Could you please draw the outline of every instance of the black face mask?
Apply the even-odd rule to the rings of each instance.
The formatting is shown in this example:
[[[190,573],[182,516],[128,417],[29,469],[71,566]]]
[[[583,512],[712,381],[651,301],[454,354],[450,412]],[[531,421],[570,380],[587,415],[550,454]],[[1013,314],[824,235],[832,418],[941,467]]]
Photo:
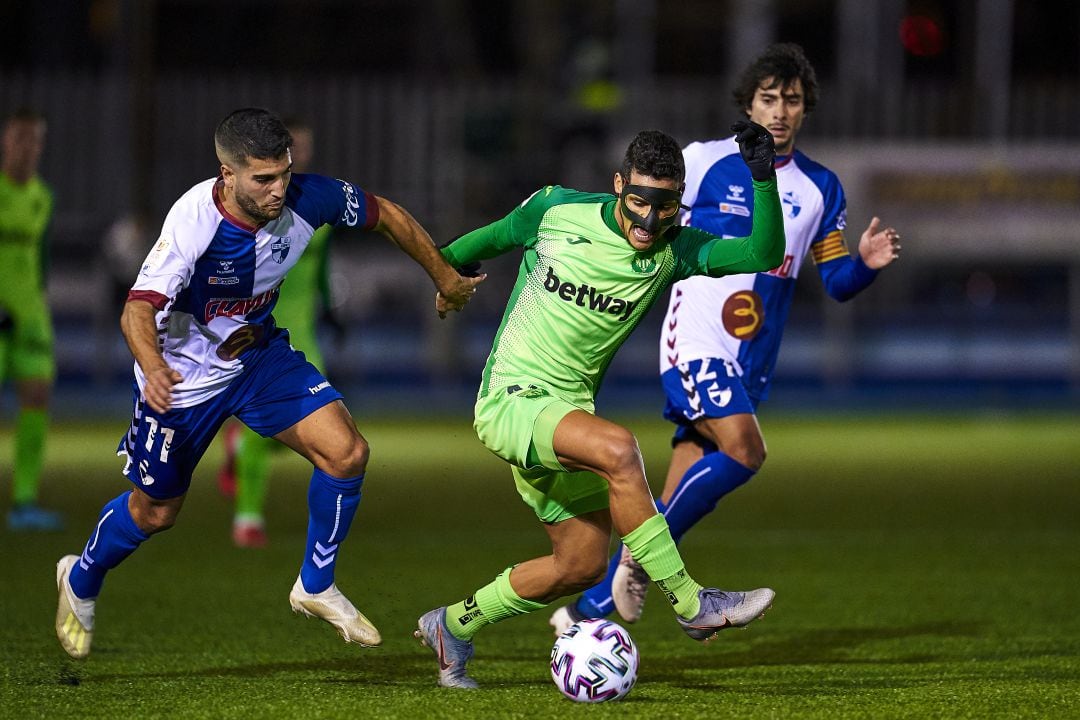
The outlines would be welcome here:
[[[677,220],[678,216],[677,212],[665,219],[661,219],[659,209],[664,205],[672,201],[680,203],[684,186],[677,190],[630,184],[628,178],[623,176],[624,186],[619,196],[623,213],[633,224],[639,226],[652,235],[657,235],[673,225]],[[650,213],[646,216],[638,215],[627,206],[626,197],[631,194],[642,198],[650,203]]]

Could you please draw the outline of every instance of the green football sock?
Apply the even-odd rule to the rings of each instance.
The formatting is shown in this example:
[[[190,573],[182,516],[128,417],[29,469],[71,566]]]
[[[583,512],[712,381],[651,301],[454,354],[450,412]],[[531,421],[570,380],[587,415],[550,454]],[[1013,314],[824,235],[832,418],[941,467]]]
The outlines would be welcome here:
[[[700,611],[699,591],[703,588],[686,571],[682,558],[672,537],[666,519],[658,513],[621,538],[631,555],[667,596],[677,614],[686,619],[694,617]]]
[[[47,412],[43,409],[22,409],[19,413],[16,425],[15,438],[13,479],[13,503],[17,505],[37,502],[38,486],[43,464],[45,439],[47,427]]]
[[[262,520],[266,502],[270,458],[270,454],[278,443],[271,438],[264,438],[248,428],[244,427],[239,438],[235,461],[236,477],[236,516],[249,520]]]
[[[510,584],[511,567],[507,569],[492,582],[476,591],[474,595],[447,607],[446,615],[447,625],[453,635],[459,639],[469,641],[482,628],[517,615],[521,615],[543,609],[548,604],[527,600],[519,597]]]

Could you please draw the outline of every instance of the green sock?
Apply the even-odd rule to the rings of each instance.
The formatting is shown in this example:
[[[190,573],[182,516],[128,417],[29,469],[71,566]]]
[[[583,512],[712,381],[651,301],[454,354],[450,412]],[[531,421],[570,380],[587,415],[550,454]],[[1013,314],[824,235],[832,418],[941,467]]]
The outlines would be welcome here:
[[[239,438],[235,461],[236,477],[236,498],[235,511],[237,516],[250,520],[262,521],[267,493],[270,454],[278,442],[270,438],[264,438],[248,428],[244,427]]]
[[[667,596],[677,614],[687,620],[693,617],[701,610],[698,593],[703,587],[690,577],[686,570],[665,518],[657,513],[621,539],[631,555]]]
[[[512,567],[502,572],[494,581],[476,591],[474,595],[447,607],[447,625],[453,635],[462,640],[471,641],[474,635],[482,628],[517,615],[521,615],[543,609],[547,604],[523,599],[513,590],[509,578]]]
[[[14,466],[13,475],[13,501],[15,505],[37,502],[39,481],[43,464],[45,439],[47,427],[47,412],[43,409],[22,409],[18,415],[15,432]]]

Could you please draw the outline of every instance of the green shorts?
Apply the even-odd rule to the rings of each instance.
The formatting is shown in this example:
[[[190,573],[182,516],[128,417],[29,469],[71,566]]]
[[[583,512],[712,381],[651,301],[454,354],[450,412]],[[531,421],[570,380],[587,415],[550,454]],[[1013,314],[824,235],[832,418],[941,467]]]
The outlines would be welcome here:
[[[53,353],[53,334],[51,321],[46,311],[39,312],[22,312],[5,320],[0,320],[0,379],[13,380],[51,380],[55,373],[55,365]],[[0,316],[7,315],[0,307]]]
[[[553,438],[556,427],[567,414],[575,410],[593,411],[592,406],[584,407],[554,395],[548,389],[532,385],[521,387],[516,385],[491,392],[476,401],[474,427],[481,442],[495,454],[511,464],[516,487],[524,502],[531,507],[542,522],[553,523],[609,507],[607,481],[592,472],[567,470],[559,461],[553,447]]]

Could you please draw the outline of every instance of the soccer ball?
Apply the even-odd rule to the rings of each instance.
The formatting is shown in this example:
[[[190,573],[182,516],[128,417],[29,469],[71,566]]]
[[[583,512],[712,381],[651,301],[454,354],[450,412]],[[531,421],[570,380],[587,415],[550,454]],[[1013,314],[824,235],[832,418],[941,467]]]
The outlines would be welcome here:
[[[575,701],[594,703],[623,698],[636,683],[639,660],[639,651],[627,631],[616,623],[603,619],[587,619],[573,625],[557,639],[551,653],[551,674],[556,687],[568,698]]]

